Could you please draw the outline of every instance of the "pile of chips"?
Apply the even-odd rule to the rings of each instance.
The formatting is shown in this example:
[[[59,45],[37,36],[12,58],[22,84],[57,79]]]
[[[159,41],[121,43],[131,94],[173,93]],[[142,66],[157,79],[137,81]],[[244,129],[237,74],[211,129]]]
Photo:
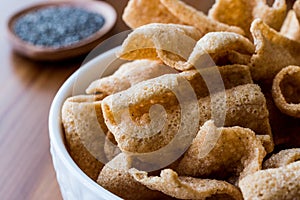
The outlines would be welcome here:
[[[287,13],[285,0],[275,0],[272,7],[268,6],[265,0],[217,0],[207,15],[179,0],[130,0],[123,14],[123,19],[133,30],[123,42],[116,56],[126,61],[114,74],[94,81],[86,90],[86,94],[70,97],[65,102],[62,109],[62,122],[64,127],[67,146],[71,156],[78,165],[89,177],[108,190],[125,199],[296,199],[300,199],[300,135],[300,80],[300,0],[296,1],[292,9]]]

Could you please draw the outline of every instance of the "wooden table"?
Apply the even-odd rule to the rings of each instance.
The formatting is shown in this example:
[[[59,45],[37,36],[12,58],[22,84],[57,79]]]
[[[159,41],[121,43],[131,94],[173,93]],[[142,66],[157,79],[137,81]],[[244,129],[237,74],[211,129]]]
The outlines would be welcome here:
[[[1,28],[0,37],[0,47],[1,51],[0,64],[0,115],[0,200],[54,199],[57,200],[62,199],[56,179],[49,150],[48,123],[48,114],[51,103],[58,89],[63,83],[81,64],[84,58],[80,58],[66,62],[44,63],[31,61],[16,54],[12,51],[7,39],[6,31],[6,24],[9,17],[15,12],[42,0],[27,0],[23,1],[15,0],[1,2],[0,23]],[[116,26],[106,36],[106,38],[129,28],[121,21],[121,13],[128,0],[109,0],[107,2],[114,6],[119,14]],[[194,5],[198,5],[197,0],[193,1],[187,1]],[[201,8],[207,10],[208,4]]]

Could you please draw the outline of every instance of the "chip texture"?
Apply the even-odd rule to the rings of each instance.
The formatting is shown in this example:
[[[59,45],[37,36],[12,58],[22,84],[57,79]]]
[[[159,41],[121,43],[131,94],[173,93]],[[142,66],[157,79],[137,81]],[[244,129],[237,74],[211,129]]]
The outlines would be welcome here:
[[[226,197],[230,199],[242,199],[242,196],[238,188],[224,181],[205,179],[199,179],[190,177],[180,176],[174,171],[170,169],[165,169],[161,171],[160,176],[152,176],[148,177],[148,173],[134,169],[130,169],[130,172],[136,180],[151,189],[160,191],[166,194],[179,199],[202,199],[211,198],[215,197],[217,199],[221,197]]]
[[[164,5],[160,3],[160,0],[130,0],[124,10],[122,17],[123,21],[131,28],[136,28],[143,25],[151,23],[168,23],[180,24],[184,23],[182,22],[167,9]]]
[[[203,125],[189,148],[185,153],[180,161],[176,170],[180,176],[181,175],[196,177],[220,179],[223,180],[227,180],[237,185],[238,180],[261,169],[262,167],[262,162],[266,154],[266,152],[260,140],[256,136],[254,132],[249,129],[236,126],[235,127],[221,128],[217,128],[211,120]]]
[[[282,167],[277,168],[273,168],[259,171],[246,177],[239,182],[239,186],[242,192],[243,196],[245,200],[250,200],[254,199],[263,200],[261,199],[268,200],[283,200],[281,199],[290,200],[299,199],[300,195],[300,161],[298,161]]]
[[[275,76],[275,77],[273,81],[272,90],[272,95],[275,103],[279,110],[285,114],[295,117],[300,118],[300,67],[298,66],[289,66],[284,68]]]

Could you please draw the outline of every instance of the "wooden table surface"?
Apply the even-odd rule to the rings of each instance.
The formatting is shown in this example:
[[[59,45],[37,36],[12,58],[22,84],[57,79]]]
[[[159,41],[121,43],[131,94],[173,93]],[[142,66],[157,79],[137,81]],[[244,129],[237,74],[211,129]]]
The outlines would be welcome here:
[[[0,108],[0,199],[2,200],[53,199],[57,200],[62,199],[56,179],[49,150],[48,123],[48,114],[51,103],[56,93],[65,80],[80,66],[84,58],[79,58],[64,62],[47,63],[37,62],[21,57],[13,52],[7,40],[6,27],[7,20],[12,14],[42,0],[26,0],[22,1],[16,0],[6,0],[1,3],[0,22],[1,29],[0,36]],[[106,36],[107,38],[129,28],[122,21],[120,16],[128,0],[107,0],[107,2],[114,6],[118,13],[118,20],[115,27]],[[188,0],[186,1],[199,8],[200,6],[199,1],[195,0]],[[205,5],[201,5],[202,9],[206,10],[212,1],[205,0]]]

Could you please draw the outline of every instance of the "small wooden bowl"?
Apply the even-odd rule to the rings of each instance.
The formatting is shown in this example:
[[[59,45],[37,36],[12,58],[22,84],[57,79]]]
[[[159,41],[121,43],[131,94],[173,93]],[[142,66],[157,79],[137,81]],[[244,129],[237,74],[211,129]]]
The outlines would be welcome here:
[[[97,46],[101,40],[101,37],[109,31],[114,25],[116,21],[117,15],[115,10],[112,6],[105,2],[101,1],[68,1],[55,1],[44,3],[36,4],[20,11],[11,16],[7,24],[8,28],[8,38],[12,45],[13,50],[18,53],[26,57],[30,58],[34,60],[45,61],[54,61],[72,58],[78,56],[82,55],[87,53]],[[59,47],[46,47],[34,45],[27,42],[23,40],[16,35],[14,31],[14,24],[17,19],[22,16],[26,14],[50,6],[70,6],[83,9],[97,13],[101,14],[104,17],[105,21],[104,25],[95,33],[90,36],[75,43],[67,46]]]

